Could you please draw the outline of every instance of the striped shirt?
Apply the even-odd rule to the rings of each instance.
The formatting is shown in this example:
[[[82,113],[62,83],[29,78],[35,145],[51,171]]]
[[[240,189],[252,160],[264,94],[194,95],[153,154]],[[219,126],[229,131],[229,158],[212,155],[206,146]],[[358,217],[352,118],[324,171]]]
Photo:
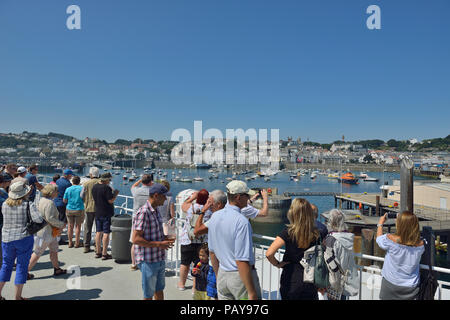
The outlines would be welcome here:
[[[26,230],[27,220],[27,202],[23,201],[21,205],[13,207],[7,205],[5,201],[2,206],[2,213],[4,218],[2,232],[2,242],[6,243],[22,239],[30,235],[28,233]],[[43,221],[42,217],[37,208],[34,202],[30,202],[30,213],[33,220],[38,223]]]
[[[135,216],[133,224],[133,229],[139,231],[143,231],[143,238],[148,241],[164,241],[164,238],[162,218],[158,210],[153,209],[149,201],[147,201],[145,205],[138,209]],[[135,252],[136,264],[143,262],[153,263],[163,261],[165,260],[165,250],[160,248],[150,247],[152,248],[135,245]]]

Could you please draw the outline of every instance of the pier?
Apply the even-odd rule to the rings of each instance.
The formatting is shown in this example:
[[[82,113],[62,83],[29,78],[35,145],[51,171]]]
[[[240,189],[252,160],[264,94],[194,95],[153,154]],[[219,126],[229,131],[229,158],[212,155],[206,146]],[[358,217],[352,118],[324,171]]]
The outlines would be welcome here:
[[[335,196],[338,194],[334,192],[284,192],[284,196],[290,197],[295,196]]]

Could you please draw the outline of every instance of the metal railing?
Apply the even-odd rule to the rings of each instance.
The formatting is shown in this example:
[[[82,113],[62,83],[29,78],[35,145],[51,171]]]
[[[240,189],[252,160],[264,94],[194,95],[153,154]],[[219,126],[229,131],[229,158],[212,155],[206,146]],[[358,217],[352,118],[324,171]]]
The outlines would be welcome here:
[[[265,256],[268,246],[255,243],[253,249],[255,260],[256,268],[260,270],[259,274],[259,278],[261,286],[261,295],[264,299],[273,300],[277,300],[281,298],[279,288],[281,273],[281,269],[276,267],[269,263]],[[173,248],[168,250],[166,256],[166,269],[174,272],[174,276],[179,277],[181,259],[180,246],[179,231],[184,225],[185,219],[177,217],[176,220],[177,230],[175,245]],[[371,299],[374,299],[374,293],[377,287],[363,282],[363,272],[366,271],[371,275],[378,275],[382,269],[375,267],[358,265],[360,275],[360,279],[358,299],[362,300],[363,285],[366,285],[370,291],[371,295]],[[131,215],[134,211],[129,207],[133,198],[130,196],[118,195],[118,198],[123,198],[123,203],[114,206],[119,215],[124,214]],[[443,290],[448,290],[445,286],[450,287],[450,282],[438,280],[438,285],[437,296],[440,301],[443,295]],[[358,253],[354,253],[354,257],[375,261],[383,262],[385,258]],[[274,241],[276,238],[257,234],[253,234],[254,239],[270,241]],[[432,270],[441,273],[450,274],[450,269],[433,266]],[[285,250],[281,249],[276,252],[276,258],[280,261]],[[428,270],[428,266],[420,264],[420,268]],[[268,285],[263,284],[268,283]]]

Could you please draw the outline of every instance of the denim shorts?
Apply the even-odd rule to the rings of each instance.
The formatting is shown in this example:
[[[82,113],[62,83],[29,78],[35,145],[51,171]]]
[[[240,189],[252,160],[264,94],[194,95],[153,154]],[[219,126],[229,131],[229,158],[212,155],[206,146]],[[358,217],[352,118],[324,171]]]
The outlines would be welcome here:
[[[95,218],[96,224],[96,232],[111,233],[111,217],[97,217]]]
[[[163,291],[165,287],[165,261],[162,261],[153,263],[146,262],[142,262],[138,264],[138,266],[142,274],[142,286],[144,294],[144,298],[148,299],[153,297],[156,292]]]

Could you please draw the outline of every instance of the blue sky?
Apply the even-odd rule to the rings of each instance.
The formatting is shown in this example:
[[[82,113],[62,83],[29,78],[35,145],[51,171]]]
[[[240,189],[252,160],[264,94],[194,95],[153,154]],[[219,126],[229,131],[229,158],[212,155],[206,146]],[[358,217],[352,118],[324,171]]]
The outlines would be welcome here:
[[[81,138],[89,136],[107,140],[143,138],[168,139],[175,128],[185,128],[193,132],[193,120],[203,120],[203,129],[218,128],[224,133],[227,128],[253,128],[280,129],[280,138],[291,136],[322,142],[331,142],[345,135],[346,140],[427,138],[442,137],[449,135],[450,103],[450,0],[419,1],[341,0],[304,1],[300,0],[183,0],[161,1],[52,0],[30,1],[0,0],[0,86],[1,132],[58,132]],[[71,3],[81,7],[81,30],[67,30],[66,25],[66,9]],[[381,7],[381,30],[368,30],[366,9],[372,3]]]

